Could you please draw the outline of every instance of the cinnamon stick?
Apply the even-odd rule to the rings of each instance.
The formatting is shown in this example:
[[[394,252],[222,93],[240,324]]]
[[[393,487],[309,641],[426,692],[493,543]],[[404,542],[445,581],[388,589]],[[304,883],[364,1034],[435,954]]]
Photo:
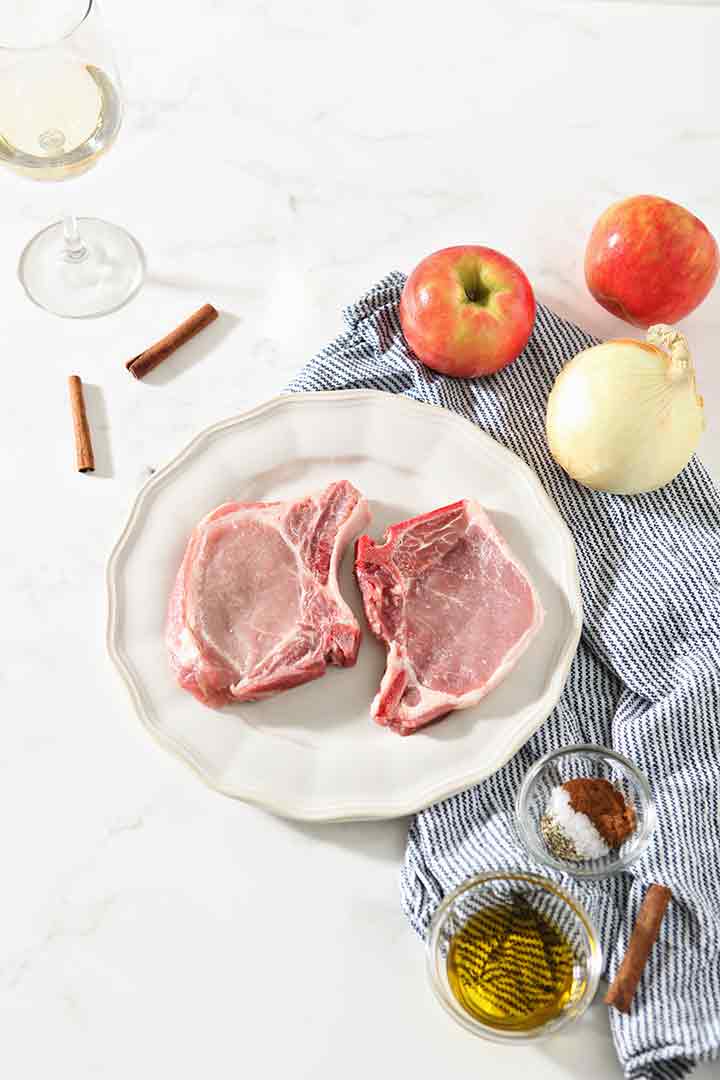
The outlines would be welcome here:
[[[671,890],[665,886],[653,884],[649,889],[642,904],[624,957],[613,981],[604,999],[605,1003],[612,1006],[625,1013],[629,1013],[631,1002],[652,948],[657,938],[662,920],[671,897]]]
[[[182,323],[163,338],[127,362],[126,367],[136,379],[141,379],[155,368],[176,350],[215,320],[218,316],[217,310],[210,304],[205,304]]]
[[[90,430],[87,418],[81,379],[76,374],[68,377],[68,383],[73,423],[77,470],[82,473],[94,471],[95,465]]]

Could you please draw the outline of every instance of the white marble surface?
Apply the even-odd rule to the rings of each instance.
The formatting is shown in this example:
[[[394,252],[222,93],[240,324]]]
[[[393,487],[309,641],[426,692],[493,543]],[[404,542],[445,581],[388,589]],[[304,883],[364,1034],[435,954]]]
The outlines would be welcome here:
[[[390,268],[409,269],[424,254],[448,243],[482,240],[510,253],[526,268],[541,298],[602,335],[620,329],[587,295],[580,275],[584,240],[597,213],[616,196],[647,190],[685,202],[720,233],[720,195],[717,184],[720,10],[711,4],[457,2],[453,4],[210,0],[206,4],[106,0],[130,99],[126,126],[109,158],[84,179],[56,188],[0,175],[0,337],[5,377],[0,407],[1,471],[5,524],[0,541],[2,693],[0,935],[0,1072],[12,1079],[240,1075],[310,1078],[386,1076],[401,1068],[417,1078],[481,1073],[568,1080],[592,1063],[594,1077],[619,1077],[601,1003],[573,1031],[531,1049],[505,1049],[473,1040],[440,1013],[424,983],[422,951],[399,911],[397,881],[406,823],[318,827],[294,826],[211,793],[146,738],[104,653],[103,567],[131,500],[145,476],[209,423],[273,394],[340,325],[340,307]],[[15,277],[16,256],[30,235],[70,204],[79,213],[110,217],[133,230],[149,254],[148,284],[130,306],[111,317],[86,323],[59,322],[26,302]],[[693,342],[709,420],[703,457],[720,477],[719,290],[684,325]],[[208,299],[223,310],[223,319],[142,386],[128,377],[122,362]],[[65,380],[75,370],[91,385],[89,404],[100,468],[92,478],[74,473]]]

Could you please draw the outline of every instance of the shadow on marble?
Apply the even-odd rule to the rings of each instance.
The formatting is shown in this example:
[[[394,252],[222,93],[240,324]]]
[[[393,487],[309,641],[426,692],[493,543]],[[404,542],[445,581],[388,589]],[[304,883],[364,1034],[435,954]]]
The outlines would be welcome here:
[[[103,390],[99,385],[83,382],[83,392],[88,420],[90,428],[95,462],[95,469],[91,476],[102,478],[111,478],[114,474],[114,470],[110,436],[110,428]]]
[[[308,841],[356,851],[376,861],[392,862],[400,867],[404,854],[407,834],[410,818],[404,817],[387,821],[357,821],[330,823],[313,823],[285,820],[281,823],[289,830]]]
[[[538,1050],[563,1070],[563,1075],[574,1077],[589,1074],[588,1061],[593,1063],[591,1075],[607,1077],[616,1076],[621,1080],[622,1071],[613,1047],[609,1022],[609,1011],[602,1001],[607,988],[605,981],[601,980],[595,999],[583,1017],[552,1037],[538,1044]]]
[[[143,378],[143,383],[152,386],[164,386],[201,361],[207,359],[210,352],[232,333],[242,320],[239,316],[220,309],[217,320],[184,345]]]
[[[204,275],[193,274],[148,272],[145,278],[145,285],[181,291],[190,291],[195,295],[201,290],[208,298],[209,302],[212,302],[212,297],[227,294],[230,287],[227,279],[211,279]],[[232,296],[240,295],[257,296],[257,290],[242,288],[232,285]]]
[[[582,331],[601,339],[607,338],[613,332],[607,320],[611,319],[613,324],[618,327],[622,326],[620,320],[611,317],[598,306],[598,310],[589,314],[580,312],[577,307],[558,294],[551,293],[546,290],[539,290],[537,296],[537,300],[557,315],[579,327]],[[566,359],[572,359],[571,354]]]

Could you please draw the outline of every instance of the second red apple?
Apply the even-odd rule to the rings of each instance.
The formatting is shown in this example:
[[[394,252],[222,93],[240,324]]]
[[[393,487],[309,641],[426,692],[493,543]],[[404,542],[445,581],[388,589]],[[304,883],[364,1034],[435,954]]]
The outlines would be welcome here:
[[[588,242],[585,259],[585,274],[588,287],[597,301],[609,311],[631,324],[646,328],[655,323],[674,324],[695,309],[705,298],[715,282],[720,264],[716,241],[702,221],[684,207],[659,196],[640,195],[625,199],[609,207],[596,222]]]

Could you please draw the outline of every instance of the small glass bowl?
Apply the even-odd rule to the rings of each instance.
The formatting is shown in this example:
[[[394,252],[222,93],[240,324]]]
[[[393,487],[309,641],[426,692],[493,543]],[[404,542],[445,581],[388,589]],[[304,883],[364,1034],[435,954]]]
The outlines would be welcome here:
[[[583,906],[555,883],[536,874],[502,870],[483,873],[468,881],[444,899],[434,913],[427,941],[427,972],[432,989],[443,1007],[453,1019],[474,1035],[496,1042],[520,1044],[545,1037],[559,1030],[582,1015],[593,1000],[602,970],[602,953],[597,930]],[[570,997],[559,1014],[528,1030],[491,1026],[466,1010],[453,994],[448,975],[448,957],[452,940],[472,916],[488,907],[515,902],[518,896],[553,922],[572,947],[574,957]]]
[[[599,879],[621,872],[640,857],[647,847],[656,826],[655,808],[647,779],[626,757],[604,747],[590,744],[577,744],[551,752],[536,762],[527,773],[517,794],[515,808],[517,830],[524,845],[537,861],[580,879]],[[580,862],[558,858],[550,852],[542,835],[541,822],[554,787],[577,777],[606,779],[621,791],[626,801],[633,805],[636,813],[636,828],[623,844],[599,858]]]

